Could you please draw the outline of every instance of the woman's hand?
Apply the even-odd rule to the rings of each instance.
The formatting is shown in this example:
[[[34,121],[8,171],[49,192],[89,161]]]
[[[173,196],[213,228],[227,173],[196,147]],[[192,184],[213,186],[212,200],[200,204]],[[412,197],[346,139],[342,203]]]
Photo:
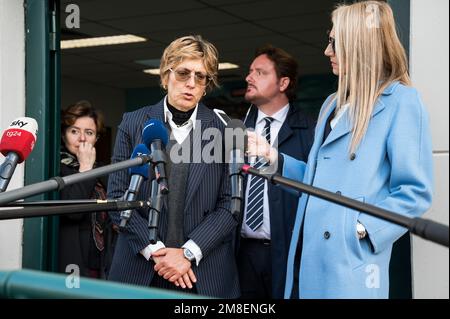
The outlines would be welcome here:
[[[95,147],[91,144],[87,142],[82,142],[79,146],[78,151],[76,155],[79,162],[80,163],[79,172],[82,172],[90,170],[93,168],[96,158],[96,152]]]
[[[156,272],[165,279],[168,280],[178,286],[179,285],[183,288],[187,287],[191,289],[193,285],[197,280],[194,274],[191,270],[191,262],[186,259],[183,254],[183,249],[177,248],[163,248],[152,253],[152,257],[156,263],[154,267],[155,272]]]
[[[275,163],[278,157],[278,153],[276,149],[270,146],[266,139],[253,131],[248,131],[248,140],[247,155],[251,157],[252,156],[256,156],[263,157],[271,164]]]

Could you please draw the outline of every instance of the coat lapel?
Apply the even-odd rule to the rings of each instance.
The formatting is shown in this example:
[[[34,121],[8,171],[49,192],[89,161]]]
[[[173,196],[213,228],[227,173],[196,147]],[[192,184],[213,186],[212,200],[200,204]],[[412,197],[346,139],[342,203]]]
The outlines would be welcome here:
[[[161,101],[156,104],[149,106],[146,107],[146,111],[143,116],[143,121],[139,121],[140,123],[135,128],[134,134],[131,137],[136,145],[142,143],[143,143],[142,136],[142,131],[146,122],[151,119],[154,119],[159,120],[164,123],[164,99],[161,100]]]
[[[281,127],[277,137],[278,148],[290,137],[294,134],[293,128],[308,128],[308,124],[305,118],[297,107],[290,105],[288,113],[286,118]]]
[[[189,207],[189,205],[201,182],[205,176],[205,171],[209,164],[203,163],[201,156],[202,156],[202,151],[206,144],[207,144],[211,141],[202,139],[202,134],[204,130],[211,126],[213,118],[210,110],[206,108],[203,104],[199,104],[197,114],[196,120],[199,121],[201,125],[197,125],[193,133],[193,144],[192,142],[193,148],[192,153],[193,161],[189,168],[189,174],[186,192],[185,207]]]
[[[328,136],[324,142],[322,146],[327,146],[325,145],[329,144],[343,136],[351,132],[352,129],[350,121],[348,114],[349,114],[347,110],[342,116],[336,125],[331,131]],[[328,117],[324,119],[324,120],[323,130],[324,132],[326,121]],[[323,136],[323,131],[322,133],[322,138]]]
[[[322,146],[325,146],[348,134],[352,131],[352,127],[348,112],[347,110],[338,122],[334,129],[330,133],[325,141]],[[380,96],[377,101],[373,110],[371,118],[375,117],[379,113],[386,107],[382,100],[382,96]],[[322,135],[321,133],[322,138],[318,140],[322,140],[325,127],[326,120],[330,116],[331,112],[330,111],[324,119],[323,125],[321,125],[322,131]],[[334,106],[332,107],[332,111],[334,111],[337,102],[333,102]]]
[[[315,138],[314,136],[315,141],[313,145],[313,149],[311,149],[310,153],[313,153],[313,151],[317,152],[319,147],[322,145],[323,137],[324,136],[325,128],[327,120],[330,116],[335,110],[337,103],[335,99],[330,103],[332,103],[330,107],[326,110],[326,112],[323,116],[321,115],[319,116],[319,120],[317,124],[316,129]],[[327,138],[327,139],[323,144],[324,146],[328,141],[333,131],[332,131]]]
[[[150,108],[146,115],[147,118],[145,119],[144,124],[147,120],[151,119],[155,119],[159,120],[164,123],[164,99],[165,99],[164,97],[161,101],[154,105]]]
[[[254,106],[252,105],[250,110],[248,114],[244,120],[245,121],[244,124],[247,128],[252,128],[254,129],[256,125],[256,121],[258,112],[258,109]]]
[[[308,158],[307,169],[305,173],[304,179],[304,183],[308,184],[312,184],[313,177],[314,177],[318,151],[322,145],[323,138],[325,129],[326,121],[330,115],[334,110],[336,106],[336,101],[332,101],[330,106],[325,111],[324,116],[320,115],[316,127],[314,142],[311,148],[310,153]]]

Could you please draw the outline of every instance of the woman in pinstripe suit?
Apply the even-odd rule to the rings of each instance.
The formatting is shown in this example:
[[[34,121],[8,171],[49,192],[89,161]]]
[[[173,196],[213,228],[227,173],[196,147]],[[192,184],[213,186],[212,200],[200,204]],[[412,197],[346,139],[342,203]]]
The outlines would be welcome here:
[[[160,69],[161,85],[167,92],[166,97],[158,103],[124,115],[123,120],[118,129],[112,161],[117,162],[130,158],[133,148],[142,141],[141,133],[144,123],[151,118],[163,121],[171,134],[171,138],[167,146],[167,153],[171,155],[176,153],[170,151],[176,149],[189,150],[189,161],[180,162],[171,157],[167,166],[169,187],[170,191],[160,217],[158,228],[158,243],[149,245],[147,225],[148,221],[148,211],[134,211],[126,229],[120,233],[117,244],[109,279],[126,283],[170,289],[177,289],[209,296],[224,298],[237,298],[239,294],[239,284],[232,240],[237,224],[237,218],[230,213],[230,188],[228,178],[228,168],[224,161],[208,162],[192,160],[197,157],[197,150],[215,143],[221,144],[222,140],[213,135],[208,139],[201,139],[202,133],[206,130],[214,129],[223,134],[224,126],[214,113],[199,101],[206,92],[217,85],[218,63],[218,53],[213,45],[199,36],[187,36],[175,40],[165,49],[161,61]],[[127,172],[123,171],[110,175],[108,187],[108,198],[120,198],[127,189],[130,177]],[[146,199],[150,197],[150,186],[147,182],[141,189],[139,199]],[[113,221],[119,224],[119,213],[110,213]]]

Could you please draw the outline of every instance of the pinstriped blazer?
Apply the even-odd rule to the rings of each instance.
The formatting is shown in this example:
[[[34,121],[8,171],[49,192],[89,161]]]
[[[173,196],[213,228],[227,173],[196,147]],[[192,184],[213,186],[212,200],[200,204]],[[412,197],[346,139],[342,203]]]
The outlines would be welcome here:
[[[185,199],[184,216],[184,231],[185,241],[192,239],[201,249],[203,257],[198,266],[192,264],[193,270],[197,278],[196,288],[200,295],[210,296],[222,298],[237,298],[240,294],[235,256],[232,241],[238,221],[230,212],[230,188],[228,174],[228,165],[221,163],[201,163],[190,163]],[[148,211],[134,211],[127,225],[127,229],[119,234],[111,268],[108,279],[131,284],[150,286],[154,273],[154,261],[147,261],[139,252],[149,244],[148,233]],[[150,119],[158,119],[164,122],[164,99],[156,105],[144,107],[136,111],[124,114],[123,119],[118,128],[112,160],[113,163],[129,159],[135,146],[143,141],[141,133],[145,122]],[[201,125],[197,125],[195,130],[203,132],[209,128],[217,128],[223,133],[224,125],[210,109],[199,103],[196,119],[201,121]],[[128,187],[130,177],[125,170],[110,175],[108,186],[108,198],[117,198],[122,196]],[[164,242],[167,229],[167,216],[163,211],[159,217],[158,232],[159,239]],[[213,140],[219,142],[209,135],[210,141],[195,137],[198,132],[194,131],[194,151],[204,147]],[[150,182],[145,182],[137,199],[149,199],[151,192]],[[120,224],[120,212],[110,212],[113,223]]]

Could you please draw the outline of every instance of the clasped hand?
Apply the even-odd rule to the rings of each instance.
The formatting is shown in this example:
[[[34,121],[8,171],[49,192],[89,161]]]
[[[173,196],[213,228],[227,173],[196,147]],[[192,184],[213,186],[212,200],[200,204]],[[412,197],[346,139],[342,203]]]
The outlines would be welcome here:
[[[181,286],[183,288],[187,288],[192,289],[194,284],[197,280],[191,266],[191,262],[185,258],[183,253],[183,249],[179,248],[162,248],[152,254],[152,257],[155,263],[154,270],[161,276],[165,279],[173,283],[177,286]]]

